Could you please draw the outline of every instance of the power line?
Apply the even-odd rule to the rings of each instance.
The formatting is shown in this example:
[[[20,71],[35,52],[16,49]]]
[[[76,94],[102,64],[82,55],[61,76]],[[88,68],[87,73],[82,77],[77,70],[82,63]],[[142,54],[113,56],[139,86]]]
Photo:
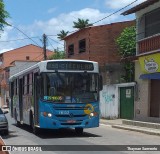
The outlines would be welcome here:
[[[134,1],[120,9],[114,12],[103,18],[91,24],[95,25],[94,24],[99,22],[117,13],[121,11],[131,5],[138,1],[139,0],[136,0]]]
[[[120,9],[116,11],[101,19],[96,21],[93,23],[92,22],[93,25],[107,18],[108,18],[113,15],[121,11],[131,5],[138,1],[139,0],[136,0],[132,2]],[[73,33],[78,31],[80,30],[77,30],[73,31],[69,32],[69,33]],[[58,36],[56,35],[46,35],[49,36]]]
[[[33,42],[38,46],[40,47],[40,45],[31,38],[21,30],[18,28],[12,25],[12,27],[16,29],[24,35]]]
[[[48,41],[50,45],[51,45],[53,49],[54,49],[54,48],[50,41],[49,42],[49,38]]]
[[[17,39],[15,40],[1,41],[0,42],[6,42],[15,41],[29,39],[33,42],[40,47],[40,45],[31,38],[38,38],[36,37],[30,37],[21,30],[18,28],[12,25],[11,26],[16,29],[28,38]],[[105,17],[93,23],[94,24],[99,22],[117,13],[126,8],[134,3],[138,1],[139,0],[136,0],[134,1],[120,9]],[[56,43],[60,44],[64,46],[65,45],[61,43],[57,41],[56,41],[53,39],[49,37],[47,37]],[[73,33],[79,31],[77,30],[73,31],[69,32],[69,33]],[[49,36],[58,36],[56,35],[46,35]]]
[[[49,37],[48,38],[56,43],[57,43],[64,46],[65,45]],[[47,34],[47,36],[48,36],[48,35]]]
[[[32,38],[40,38],[38,36],[36,37],[25,38],[21,38],[13,40],[9,40],[3,41],[5,40],[0,41],[1,42],[6,42],[19,41],[24,40]]]

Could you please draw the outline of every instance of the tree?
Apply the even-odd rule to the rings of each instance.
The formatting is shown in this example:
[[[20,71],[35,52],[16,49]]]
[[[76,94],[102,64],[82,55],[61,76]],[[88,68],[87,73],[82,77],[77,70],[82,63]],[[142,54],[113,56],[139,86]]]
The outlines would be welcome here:
[[[132,27],[128,27],[124,29],[120,35],[116,40],[116,42],[118,46],[119,50],[118,50],[120,55],[123,60],[124,58],[124,68],[126,72],[126,73],[123,77],[122,75],[122,79],[126,81],[127,82],[134,81],[134,63],[131,61],[126,59],[129,57],[132,57],[136,55],[136,30],[135,26],[130,26]]]
[[[76,23],[74,20],[73,24],[74,23],[73,29],[74,28],[80,29],[79,30],[84,28],[87,27],[94,25],[90,23],[89,24],[89,19],[86,19],[86,20],[78,18],[78,20]]]
[[[9,16],[9,13],[5,10],[5,6],[3,0],[0,0],[0,31],[3,31],[3,29],[5,25],[9,25],[6,21],[6,20]]]
[[[63,51],[59,51],[58,49],[56,50],[55,50],[54,54],[49,57],[50,61],[52,59],[64,59],[65,57],[65,52]]]
[[[61,40],[63,40],[65,36],[66,37],[68,35],[69,31],[67,31],[61,30],[59,34],[57,34],[58,37],[57,38]]]

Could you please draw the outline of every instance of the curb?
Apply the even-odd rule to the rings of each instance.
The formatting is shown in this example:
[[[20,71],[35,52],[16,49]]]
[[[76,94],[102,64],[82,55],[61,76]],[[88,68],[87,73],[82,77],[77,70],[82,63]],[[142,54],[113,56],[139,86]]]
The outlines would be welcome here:
[[[142,127],[144,128],[142,128],[134,126],[132,127],[121,125],[112,125],[112,128],[115,128],[127,130],[139,132],[151,135],[155,135],[160,136],[160,131],[155,129],[150,129]]]

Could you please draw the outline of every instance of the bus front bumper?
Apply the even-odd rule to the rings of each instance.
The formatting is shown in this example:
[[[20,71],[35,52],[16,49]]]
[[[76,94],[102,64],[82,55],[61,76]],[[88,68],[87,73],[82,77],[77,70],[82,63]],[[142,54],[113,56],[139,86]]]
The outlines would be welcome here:
[[[99,127],[99,116],[93,117],[87,119],[81,120],[69,119],[61,121],[47,117],[45,117],[41,116],[40,119],[40,128],[52,129],[67,128],[75,128],[77,127],[86,128]]]

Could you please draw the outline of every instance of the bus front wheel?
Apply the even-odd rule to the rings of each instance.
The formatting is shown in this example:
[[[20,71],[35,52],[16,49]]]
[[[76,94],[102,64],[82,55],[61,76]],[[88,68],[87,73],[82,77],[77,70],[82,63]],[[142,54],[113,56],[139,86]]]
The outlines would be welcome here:
[[[80,135],[84,134],[83,133],[83,128],[75,128],[75,132]]]

